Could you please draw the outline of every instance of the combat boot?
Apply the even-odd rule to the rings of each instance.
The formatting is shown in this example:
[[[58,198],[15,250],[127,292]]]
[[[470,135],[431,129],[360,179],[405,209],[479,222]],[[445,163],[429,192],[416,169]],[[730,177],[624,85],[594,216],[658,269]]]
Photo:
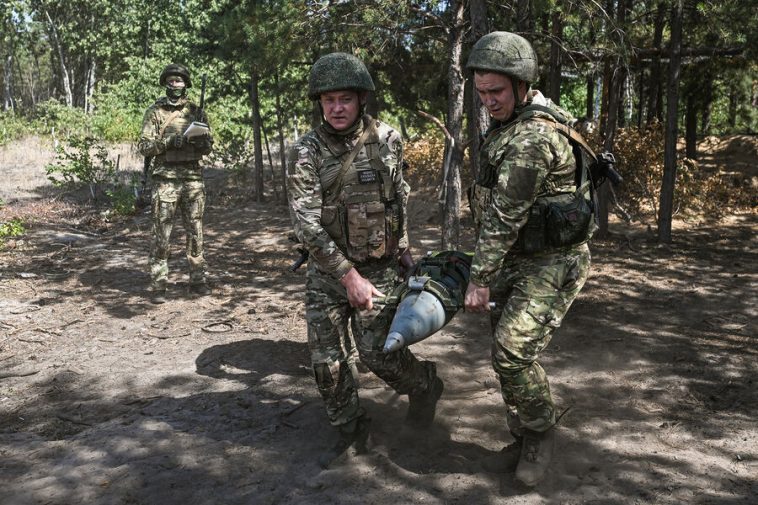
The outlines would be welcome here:
[[[494,473],[504,473],[513,472],[517,466],[520,458],[521,444],[521,440],[517,439],[515,442],[505,447],[498,452],[484,457],[481,461],[482,468],[487,472]]]
[[[371,419],[363,413],[360,417],[338,427],[339,434],[339,438],[336,444],[331,448],[323,452],[318,458],[318,462],[322,469],[326,469],[330,466],[332,462],[338,458],[343,454],[352,446],[354,446],[356,454],[363,454],[367,452],[367,445],[370,429],[370,425]]]
[[[166,295],[167,291],[164,287],[163,289],[154,289],[150,291],[150,302],[154,304],[163,304],[167,302]]]
[[[428,385],[426,390],[422,394],[409,394],[409,405],[406,417],[406,424],[414,428],[423,429],[430,427],[432,425],[436,412],[436,405],[444,389],[444,383],[436,374],[436,364],[433,362],[425,362],[422,364],[427,369],[428,379]]]
[[[206,296],[211,294],[211,288],[204,282],[199,283],[190,284],[190,292],[197,295],[202,296]]]
[[[523,430],[523,435],[521,453],[515,476],[517,480],[530,487],[532,487],[542,480],[546,473],[553,454],[555,442],[555,431],[552,427],[544,432],[537,432],[526,429]]]

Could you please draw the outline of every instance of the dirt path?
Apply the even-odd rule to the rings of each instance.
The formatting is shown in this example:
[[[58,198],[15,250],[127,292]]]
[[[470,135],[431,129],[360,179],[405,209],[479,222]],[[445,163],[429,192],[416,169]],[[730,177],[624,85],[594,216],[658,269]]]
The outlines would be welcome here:
[[[315,462],[318,452],[334,441],[308,366],[303,315],[303,272],[287,273],[292,258],[286,238],[290,226],[285,209],[267,204],[235,208],[211,206],[207,214],[207,257],[212,270],[213,296],[198,299],[188,295],[180,230],[173,243],[171,301],[157,308],[145,301],[147,220],[143,215],[100,233],[55,222],[35,227],[14,249],[0,251],[0,505],[53,504],[408,504],[749,504],[758,502],[758,462],[756,314],[756,216],[734,217],[719,225],[675,229],[676,241],[661,247],[643,231],[614,223],[615,240],[593,243],[593,274],[543,359],[561,409],[569,408],[558,429],[558,451],[548,479],[534,491],[518,486],[510,474],[486,474],[480,461],[509,442],[499,390],[490,367],[486,319],[462,313],[439,334],[413,347],[419,357],[436,360],[446,385],[434,427],[426,433],[412,432],[402,424],[407,403],[370,374],[361,374],[361,399],[373,419],[373,450],[367,455],[347,457],[325,472]],[[420,217],[411,233],[417,254],[434,247],[437,229]]]

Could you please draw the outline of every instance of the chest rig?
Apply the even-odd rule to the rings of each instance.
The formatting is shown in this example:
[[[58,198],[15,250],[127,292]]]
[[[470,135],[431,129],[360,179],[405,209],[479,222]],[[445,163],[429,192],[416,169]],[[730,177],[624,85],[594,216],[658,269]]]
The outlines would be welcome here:
[[[402,204],[395,195],[394,176],[398,161],[385,141],[380,138],[376,121],[369,116],[364,116],[360,138],[353,147],[342,137],[329,133],[322,127],[316,128],[316,133],[321,142],[321,164],[319,175],[322,188],[321,224],[347,258],[355,263],[394,257],[398,251],[398,243],[401,236]]]
[[[567,126],[566,119],[556,111],[539,105],[529,105],[519,110],[518,116],[512,121],[491,131],[483,144],[480,156],[480,172],[469,196],[475,223],[480,226],[484,213],[492,203],[493,191],[497,184],[501,160],[497,152],[500,148],[493,140],[508,133],[525,121],[534,121],[549,125],[568,140],[571,148],[575,166],[573,172],[563,174],[546,181],[539,190],[539,195],[528,212],[528,219],[520,229],[512,250],[517,253],[531,254],[549,251],[578,244],[589,240],[596,229],[596,197],[589,168],[596,157],[579,133]]]
[[[162,107],[158,108],[157,113],[160,123],[160,128],[163,133],[160,138],[172,134],[182,135],[193,121],[202,120],[197,117],[197,107],[188,102],[180,109],[170,111]],[[176,164],[180,163],[200,160],[203,156],[195,147],[192,143],[184,142],[181,149],[170,149],[165,152],[165,162],[168,164]]]

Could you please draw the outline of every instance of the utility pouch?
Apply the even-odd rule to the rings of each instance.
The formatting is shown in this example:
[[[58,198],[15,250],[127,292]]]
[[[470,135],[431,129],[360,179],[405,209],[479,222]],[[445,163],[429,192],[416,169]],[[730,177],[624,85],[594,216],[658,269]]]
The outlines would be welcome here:
[[[320,221],[323,228],[332,238],[341,237],[343,236],[341,213],[340,207],[335,205],[326,205],[321,207],[321,217]]]
[[[195,146],[186,142],[181,149],[174,150],[174,149],[167,150],[165,154],[165,159],[167,163],[178,163],[188,161],[195,161],[201,159],[202,156]]]
[[[519,231],[518,237],[514,246],[517,251],[527,254],[531,254],[543,251],[548,248],[548,244],[546,234],[545,218],[547,210],[547,206],[542,202],[536,201],[529,210],[529,216],[526,222]]]
[[[347,223],[347,232],[348,258],[360,262],[370,258],[375,259],[382,258],[385,254],[385,237],[386,231],[385,208],[384,204],[380,202],[368,202],[364,203],[352,203],[346,205]]]
[[[581,193],[576,193],[554,197],[547,207],[546,220],[546,230],[549,244],[554,247],[563,247],[581,243],[589,238],[590,226],[593,216],[592,210],[589,203]]]

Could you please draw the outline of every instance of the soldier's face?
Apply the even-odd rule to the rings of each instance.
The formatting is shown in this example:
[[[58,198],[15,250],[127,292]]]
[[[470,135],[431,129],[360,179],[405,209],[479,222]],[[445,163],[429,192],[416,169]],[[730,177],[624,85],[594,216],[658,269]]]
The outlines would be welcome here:
[[[475,88],[483,104],[494,119],[501,121],[505,121],[512,115],[516,105],[516,100],[512,86],[511,79],[503,74],[486,72],[475,72],[474,79]],[[518,87],[523,87],[525,92],[525,83],[520,82]]]
[[[320,101],[325,119],[334,129],[340,131],[348,128],[353,125],[358,118],[360,111],[362,101],[365,101],[365,95],[361,96],[358,92],[349,90],[340,90],[338,91],[328,92],[321,94]]]
[[[166,82],[168,86],[174,89],[181,89],[185,88],[186,85],[184,81],[181,77],[177,76],[171,76],[167,77]]]

